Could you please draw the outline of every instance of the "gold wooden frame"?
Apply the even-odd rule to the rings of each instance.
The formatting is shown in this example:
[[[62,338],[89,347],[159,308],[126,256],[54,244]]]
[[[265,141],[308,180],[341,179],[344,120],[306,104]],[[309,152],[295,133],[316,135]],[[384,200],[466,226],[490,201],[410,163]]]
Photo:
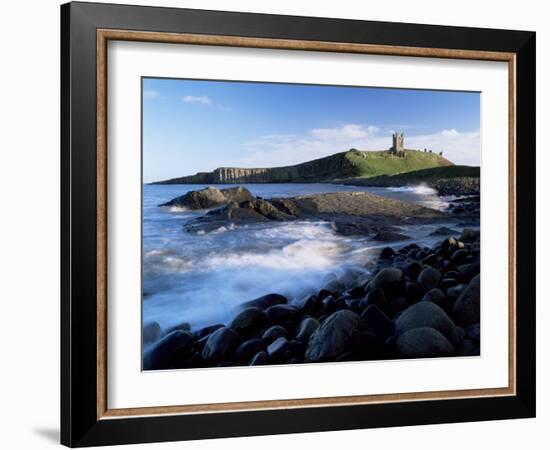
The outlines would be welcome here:
[[[240,37],[232,36],[187,34],[104,29],[97,29],[97,354],[97,419],[110,419],[133,416],[210,413],[293,408],[336,406],[413,401],[506,396],[516,395],[516,180],[515,160],[516,98],[516,57],[515,53],[380,45]],[[498,388],[349,396],[239,402],[192,405],[157,406],[135,408],[109,409],[107,403],[107,285],[107,187],[107,43],[112,40],[171,43],[311,51],[372,54],[399,56],[483,60],[507,62],[509,77],[509,203],[509,298],[508,387]]]

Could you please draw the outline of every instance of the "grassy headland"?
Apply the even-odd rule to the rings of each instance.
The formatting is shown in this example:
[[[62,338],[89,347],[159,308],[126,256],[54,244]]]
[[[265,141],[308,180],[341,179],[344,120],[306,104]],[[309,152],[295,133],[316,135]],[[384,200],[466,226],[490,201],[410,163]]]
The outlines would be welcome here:
[[[391,155],[388,151],[361,151],[352,149],[347,151],[292,166],[268,168],[238,168],[222,167],[209,172],[200,172],[194,175],[186,176],[160,181],[153,184],[234,184],[257,183],[289,183],[328,182],[338,179],[371,177],[383,175],[392,175],[429,168],[446,166],[450,166],[454,164],[438,154],[415,150],[407,150],[404,158]]]

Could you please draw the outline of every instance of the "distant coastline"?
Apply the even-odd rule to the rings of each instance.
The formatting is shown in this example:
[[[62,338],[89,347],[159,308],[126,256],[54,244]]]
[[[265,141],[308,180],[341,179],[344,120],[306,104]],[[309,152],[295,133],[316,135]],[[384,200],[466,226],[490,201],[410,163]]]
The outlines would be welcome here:
[[[451,166],[455,165],[440,154],[425,150],[404,149],[397,153],[391,148],[389,150],[373,151],[362,151],[354,149],[291,166],[264,168],[219,167],[210,172],[201,172],[191,175],[158,181],[150,184],[234,184],[257,183],[294,183],[331,182],[336,179],[372,177],[386,175],[391,175],[437,167]]]

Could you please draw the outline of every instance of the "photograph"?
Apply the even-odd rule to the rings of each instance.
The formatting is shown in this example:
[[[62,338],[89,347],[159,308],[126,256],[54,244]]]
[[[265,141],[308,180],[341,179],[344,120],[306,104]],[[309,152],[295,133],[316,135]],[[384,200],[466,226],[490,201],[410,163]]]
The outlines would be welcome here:
[[[146,371],[291,364],[333,363],[420,358],[480,357],[480,187],[481,141],[480,92],[395,88],[141,77],[142,175],[142,369]]]

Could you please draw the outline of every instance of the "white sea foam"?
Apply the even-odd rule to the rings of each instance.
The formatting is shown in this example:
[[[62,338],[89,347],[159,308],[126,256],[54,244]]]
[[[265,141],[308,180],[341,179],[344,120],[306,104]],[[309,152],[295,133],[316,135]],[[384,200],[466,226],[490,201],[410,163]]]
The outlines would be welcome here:
[[[266,223],[243,225],[228,224],[210,232],[186,233],[183,227],[186,221],[202,215],[205,211],[179,211],[176,215],[156,205],[201,186],[144,186],[143,257],[143,290],[148,294],[143,301],[143,316],[145,321],[156,320],[163,328],[188,320],[194,329],[218,322],[225,323],[235,314],[236,307],[246,301],[273,292],[284,294],[292,301],[319,290],[333,275],[340,277],[349,269],[365,271],[365,264],[376,257],[377,251],[371,247],[376,244],[363,237],[344,237],[334,232],[329,223],[301,221]],[[364,190],[422,204],[433,201],[444,203],[430,188],[419,186],[400,191],[377,188],[366,189],[348,186],[290,185],[249,185],[251,192],[266,198],[320,190]],[[427,237],[434,227],[405,229],[404,234]]]
[[[437,195],[439,191],[423,183],[417,185],[411,186],[410,185],[398,187],[389,187],[388,190],[395,192],[411,192],[418,195]]]

